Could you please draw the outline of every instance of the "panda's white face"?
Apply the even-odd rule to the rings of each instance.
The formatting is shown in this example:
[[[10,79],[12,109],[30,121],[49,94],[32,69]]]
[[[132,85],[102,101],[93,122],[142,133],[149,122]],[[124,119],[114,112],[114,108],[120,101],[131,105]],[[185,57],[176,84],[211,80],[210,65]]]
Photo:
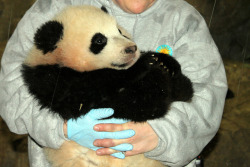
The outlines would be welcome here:
[[[135,43],[130,39],[129,34],[125,32],[122,28],[118,26],[114,18],[103,11],[94,7],[87,6],[76,7],[69,7],[55,17],[53,25],[55,29],[59,29],[61,23],[61,34],[57,35],[56,39],[46,43],[54,43],[54,47],[41,45],[39,40],[44,40],[42,30],[38,31],[35,38],[35,42],[36,46],[33,52],[40,56],[33,57],[31,51],[31,58],[27,59],[29,64],[34,65],[41,64],[59,64],[63,66],[71,68],[78,71],[88,71],[105,68],[122,69],[127,69],[135,63],[139,57],[140,53]],[[46,28],[42,28],[46,32]],[[50,36],[47,33],[46,36]]]

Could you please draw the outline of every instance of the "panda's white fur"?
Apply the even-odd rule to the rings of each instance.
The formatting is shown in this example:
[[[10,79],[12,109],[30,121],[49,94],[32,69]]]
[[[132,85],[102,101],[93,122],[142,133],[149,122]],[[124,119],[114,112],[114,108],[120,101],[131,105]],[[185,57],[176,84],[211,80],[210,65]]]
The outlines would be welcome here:
[[[34,46],[32,49],[25,62],[29,66],[35,66],[43,64],[46,65],[60,64],[62,66],[69,67],[78,71],[88,71],[96,69],[107,68],[123,69],[128,68],[134,64],[139,57],[139,50],[132,54],[125,53],[124,50],[128,47],[136,45],[132,41],[124,36],[130,37],[122,28],[118,26],[114,18],[97,8],[89,6],[84,6],[78,7],[69,7],[64,10],[53,19],[63,24],[64,28],[63,33],[63,39],[56,43],[56,48],[52,52],[48,52],[44,55],[43,51]],[[83,147],[72,141],[65,141],[62,146],[58,149],[44,148],[47,158],[53,167],[163,167],[164,165],[157,161],[145,158],[143,154],[127,157],[123,160],[114,158],[110,156],[97,156],[94,150]],[[97,31],[108,37],[108,44],[100,53],[96,54],[90,52],[88,46],[90,46],[90,40]],[[129,63],[125,66],[112,66],[112,64],[123,64]],[[123,35],[120,34],[118,28],[121,30]]]
[[[45,153],[48,159],[53,167],[166,167],[158,161],[146,158],[143,154],[140,154],[133,156],[126,157],[125,159],[119,159],[109,156],[100,156],[96,155],[95,151],[89,149],[81,146],[76,143],[72,141],[65,141],[61,147],[60,149],[55,149],[45,148]]]

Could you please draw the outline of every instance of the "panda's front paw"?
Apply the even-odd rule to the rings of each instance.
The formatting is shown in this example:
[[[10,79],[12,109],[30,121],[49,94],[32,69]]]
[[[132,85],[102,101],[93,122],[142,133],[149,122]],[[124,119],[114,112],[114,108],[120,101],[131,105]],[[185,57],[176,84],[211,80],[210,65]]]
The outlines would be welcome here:
[[[161,71],[168,74],[172,77],[173,77],[177,74],[181,72],[180,70],[180,66],[178,62],[172,57],[168,55],[161,53],[156,53],[150,52],[151,54],[147,56],[149,56],[151,57],[149,63],[149,65],[153,67],[153,68],[157,68],[161,69]]]
[[[159,56],[155,54],[150,55],[152,56],[152,59],[151,60],[153,61],[149,62],[150,67],[151,66],[155,66],[153,67],[160,68],[164,73],[168,73],[171,77],[172,76],[174,75],[174,71],[170,70],[168,66],[164,63],[160,57],[159,59]]]

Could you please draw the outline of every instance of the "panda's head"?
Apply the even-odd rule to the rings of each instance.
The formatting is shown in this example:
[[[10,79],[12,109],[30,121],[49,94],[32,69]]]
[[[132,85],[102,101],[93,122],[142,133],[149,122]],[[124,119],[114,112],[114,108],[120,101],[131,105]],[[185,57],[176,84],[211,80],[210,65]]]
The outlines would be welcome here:
[[[72,6],[65,9],[57,15],[56,15],[54,19],[43,24],[37,31],[34,38],[34,42],[35,44],[27,58],[25,63],[30,66],[58,64],[62,66],[71,68],[78,71],[88,71],[105,68],[120,69],[127,69],[135,63],[139,57],[140,53],[135,43],[131,39],[128,33],[118,26],[114,18],[108,14],[103,10],[89,6]]]

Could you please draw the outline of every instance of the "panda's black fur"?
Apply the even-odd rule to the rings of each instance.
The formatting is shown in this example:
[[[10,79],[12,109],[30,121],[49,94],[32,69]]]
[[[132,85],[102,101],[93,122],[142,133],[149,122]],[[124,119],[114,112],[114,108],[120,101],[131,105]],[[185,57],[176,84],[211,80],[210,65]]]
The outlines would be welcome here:
[[[49,108],[51,112],[58,113],[63,119],[67,120],[71,118],[77,118],[94,108],[113,108],[115,112],[113,117],[118,118],[122,118],[137,122],[141,122],[157,118],[163,117],[169,109],[171,103],[175,101],[190,101],[193,95],[192,85],[189,79],[182,74],[179,63],[172,57],[166,54],[151,52],[142,52],[140,58],[133,66],[126,70],[107,69],[101,69],[83,72],[79,72],[67,67],[62,67],[59,65],[40,65],[33,67],[23,63],[22,69],[22,73],[25,83],[28,87],[29,91],[39,102],[42,108]],[[56,48],[56,44],[59,40],[63,40],[63,24],[56,21],[50,21],[43,25],[37,31],[34,38],[36,48],[44,53],[53,52]],[[93,37],[88,51],[98,54],[105,46],[108,40],[103,34],[97,32]],[[127,52],[134,52],[137,48],[127,48]]]
[[[61,67],[58,65],[42,65],[34,67],[23,65],[22,71],[25,82],[28,86],[30,93],[36,97],[43,108],[49,108],[53,112],[57,113],[65,119],[76,118],[86,113],[93,108],[113,108],[115,112],[114,117],[119,118],[123,118],[138,122],[144,121],[161,117],[165,115],[172,101],[189,101],[192,97],[193,92],[190,80],[181,73],[180,66],[174,58],[160,53],[145,52],[135,65],[127,70],[104,69],[87,72],[78,72],[66,67]],[[159,64],[163,61],[163,65]]]
[[[37,30],[36,34],[34,37],[35,45],[38,49],[43,51],[43,54],[54,51],[56,48],[56,43],[60,40],[62,39],[63,35],[63,25],[57,21],[48,21],[50,22],[46,22],[41,28]]]

